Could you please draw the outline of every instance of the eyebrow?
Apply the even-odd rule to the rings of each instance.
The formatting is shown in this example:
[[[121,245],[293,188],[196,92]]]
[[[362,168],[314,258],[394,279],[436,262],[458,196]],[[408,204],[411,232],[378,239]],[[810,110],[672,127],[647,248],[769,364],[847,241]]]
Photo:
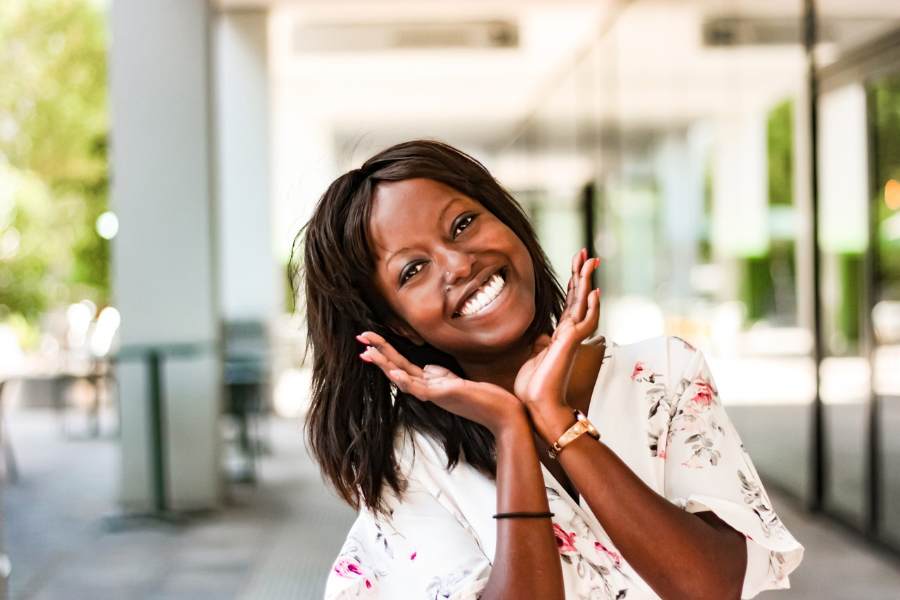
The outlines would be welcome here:
[[[444,218],[444,216],[451,206],[457,202],[463,200],[463,198],[458,196],[450,199],[444,206],[439,214],[438,218],[438,222],[441,222]],[[405,247],[391,253],[385,260],[385,266],[389,265],[392,259],[398,254],[410,249],[409,247]]]

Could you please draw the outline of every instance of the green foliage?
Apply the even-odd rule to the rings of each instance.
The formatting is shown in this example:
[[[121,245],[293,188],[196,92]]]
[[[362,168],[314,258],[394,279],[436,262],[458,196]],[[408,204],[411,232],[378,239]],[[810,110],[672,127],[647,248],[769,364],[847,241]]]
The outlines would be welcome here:
[[[768,200],[770,205],[792,205],[793,191],[793,104],[791,100],[785,100],[774,107],[767,117],[767,154],[768,176]]]
[[[0,320],[7,313],[23,315],[33,323],[43,309],[86,297],[101,305],[109,301],[109,244],[95,233],[94,222],[106,208],[108,192],[107,135],[107,39],[104,14],[93,1],[83,0],[5,0],[0,5],[0,164],[4,181],[0,189],[0,240],[19,237],[18,251],[0,254]]]
[[[884,299],[900,300],[900,237],[887,234],[897,228],[889,226],[900,218],[900,210],[887,206],[885,196],[885,186],[889,180],[900,181],[900,77],[892,76],[873,83],[869,89],[870,103],[873,113],[875,136],[874,144],[875,178],[876,185],[874,203],[877,227],[878,257],[878,282],[881,295]]]

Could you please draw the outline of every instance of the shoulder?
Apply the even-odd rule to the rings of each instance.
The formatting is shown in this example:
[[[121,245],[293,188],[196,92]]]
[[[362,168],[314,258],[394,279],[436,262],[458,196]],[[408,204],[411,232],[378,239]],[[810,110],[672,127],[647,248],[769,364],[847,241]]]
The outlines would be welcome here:
[[[608,343],[607,360],[615,378],[628,378],[633,381],[655,383],[662,383],[668,386],[679,383],[683,378],[689,378],[691,373],[699,369],[704,360],[702,353],[686,340],[676,336],[658,336],[627,344]]]

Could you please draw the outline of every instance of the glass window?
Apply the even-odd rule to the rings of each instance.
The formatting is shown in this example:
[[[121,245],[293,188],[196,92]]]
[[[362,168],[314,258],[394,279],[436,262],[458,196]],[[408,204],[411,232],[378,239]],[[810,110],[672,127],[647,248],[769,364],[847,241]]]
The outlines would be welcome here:
[[[874,294],[872,310],[874,389],[879,401],[881,469],[881,524],[885,536],[896,544],[900,543],[900,482],[900,423],[900,302],[900,74],[876,80],[868,87],[869,105],[872,111],[871,120],[873,158],[874,268]]]

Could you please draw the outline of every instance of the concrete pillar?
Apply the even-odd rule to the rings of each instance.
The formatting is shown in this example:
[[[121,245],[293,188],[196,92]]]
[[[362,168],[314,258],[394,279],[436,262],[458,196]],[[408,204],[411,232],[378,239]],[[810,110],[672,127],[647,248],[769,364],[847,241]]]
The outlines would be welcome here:
[[[207,0],[116,0],[111,9],[110,97],[112,118],[112,204],[121,224],[113,245],[113,276],[114,302],[122,314],[121,339],[123,349],[162,346],[165,355],[161,370],[165,420],[166,472],[169,506],[175,509],[201,509],[215,506],[221,496],[218,423],[221,399],[221,364],[211,181],[209,19],[210,8]],[[121,499],[126,508],[147,509],[152,499],[151,464],[148,430],[147,368],[139,359],[124,359],[118,368],[122,427]],[[165,354],[177,345],[185,352]]]
[[[282,306],[283,285],[273,248],[271,194],[270,96],[267,57],[267,11],[242,11],[234,13],[221,13],[214,18],[216,175],[218,206],[218,241],[221,311],[226,322],[244,322],[269,323]]]

